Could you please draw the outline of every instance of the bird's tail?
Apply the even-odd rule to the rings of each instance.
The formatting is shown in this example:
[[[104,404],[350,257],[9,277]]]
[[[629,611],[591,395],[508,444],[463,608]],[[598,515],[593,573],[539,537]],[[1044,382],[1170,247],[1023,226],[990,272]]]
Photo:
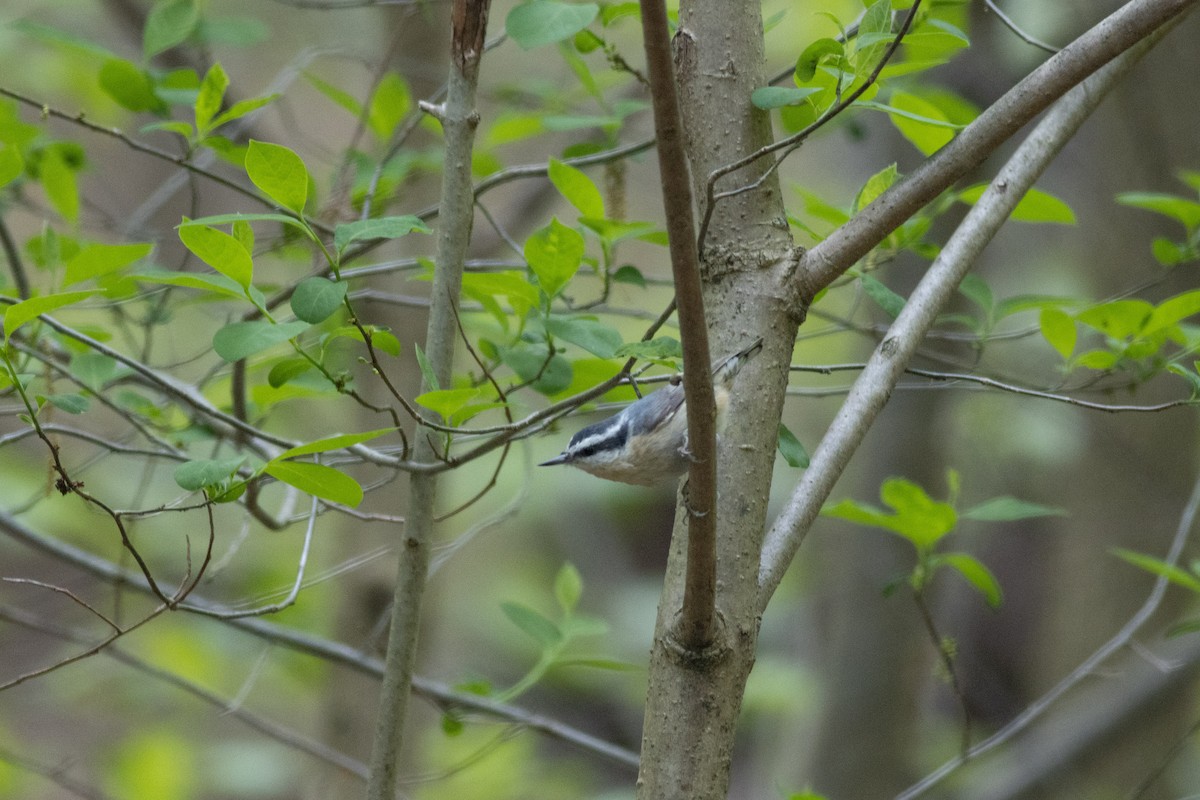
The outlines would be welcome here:
[[[728,356],[716,362],[713,368],[713,384],[730,386],[743,366],[763,348],[763,337],[758,337],[750,345],[738,352]]]

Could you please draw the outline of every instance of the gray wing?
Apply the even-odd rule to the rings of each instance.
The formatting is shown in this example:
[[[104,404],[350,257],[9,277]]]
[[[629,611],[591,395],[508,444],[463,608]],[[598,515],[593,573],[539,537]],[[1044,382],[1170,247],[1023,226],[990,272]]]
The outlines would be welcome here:
[[[665,387],[645,396],[628,409],[626,413],[638,420],[638,426],[641,431],[653,430],[668,423],[684,404],[685,394],[682,383],[672,382]]]

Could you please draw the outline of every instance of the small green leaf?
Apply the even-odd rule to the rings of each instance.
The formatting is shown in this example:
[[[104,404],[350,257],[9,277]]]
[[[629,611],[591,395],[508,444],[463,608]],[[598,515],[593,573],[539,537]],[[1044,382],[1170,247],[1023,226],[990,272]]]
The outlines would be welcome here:
[[[45,400],[57,408],[67,413],[74,414],[83,414],[89,407],[90,403],[87,397],[77,393],[69,394],[56,394],[45,396]]]
[[[1110,551],[1115,555],[1133,565],[1188,589],[1193,592],[1200,594],[1200,579],[1183,569],[1156,558],[1129,550],[1118,548]]]
[[[194,273],[177,273],[166,270],[149,270],[129,276],[134,280],[148,283],[186,287],[243,300],[246,296],[245,290],[233,281],[222,275],[214,275]],[[251,287],[251,295],[258,294],[257,290]],[[261,295],[257,299],[262,302]]]
[[[0,142],[0,188],[20,177],[24,172],[24,162],[19,150],[13,146],[7,146]]]
[[[219,63],[214,63],[209,69],[201,83],[194,105],[195,125],[198,137],[202,137],[207,134],[212,127],[211,123],[220,110],[229,82],[228,77]]]
[[[549,162],[548,173],[549,179],[567,201],[577,209],[582,217],[603,218],[605,213],[602,195],[592,180],[580,170],[551,157]]]
[[[196,460],[183,463],[174,470],[174,478],[177,484],[186,491],[197,491],[206,487],[219,484],[232,476],[246,460],[245,455],[231,458],[212,460]]]
[[[1039,318],[1040,329],[1047,342],[1065,359],[1069,359],[1075,348],[1077,339],[1077,330],[1075,322],[1069,315],[1057,308],[1046,308],[1041,311]]]
[[[99,70],[98,81],[103,91],[124,108],[132,112],[157,111],[165,108],[163,101],[155,92],[153,80],[147,72],[137,65],[121,58],[109,58]]]
[[[301,158],[294,151],[284,146],[251,139],[247,149],[244,164],[248,177],[263,192],[282,207],[302,215],[307,198],[309,174]]]
[[[866,207],[897,182],[900,176],[896,164],[892,163],[869,178],[860,190],[853,205],[854,212]]]
[[[614,355],[621,357],[632,357],[660,362],[682,359],[682,347],[680,341],[671,337],[657,337],[650,340],[623,344]]]
[[[862,274],[860,279],[864,292],[892,318],[898,317],[906,302],[904,298],[870,275]]]
[[[1074,213],[1064,201],[1042,190],[1031,188],[1022,198],[1013,210],[1010,218],[1014,221],[1037,223],[1074,224],[1076,220]],[[959,195],[959,200],[969,205],[974,205],[987,189],[987,184],[979,184],[963,190]]]
[[[559,606],[565,613],[569,614],[575,610],[581,597],[583,588],[582,578],[576,567],[568,561],[560,569],[555,578],[554,585],[554,593]]]
[[[249,290],[253,277],[253,263],[251,255],[237,238],[210,226],[182,224],[177,230],[180,239],[187,249],[218,272],[232,280],[244,289]]]
[[[398,74],[388,71],[376,86],[370,102],[368,117],[368,125],[375,137],[382,142],[387,142],[400,123],[411,108],[411,95],[408,85]]]
[[[557,296],[579,269],[584,252],[584,239],[580,233],[552,218],[549,225],[536,231],[527,238],[524,248],[524,254],[538,280],[542,291],[550,298]]]
[[[891,96],[889,106],[889,118],[898,131],[926,156],[931,155],[955,137],[953,127],[947,127],[949,121],[940,108],[924,99],[901,91],[894,91]]]
[[[1030,502],[1007,496],[1000,496],[988,500],[962,513],[963,518],[979,521],[1010,521],[1051,516],[1067,516],[1068,512],[1064,509]]]
[[[544,648],[559,644],[563,639],[562,633],[556,624],[536,611],[526,606],[510,602],[501,603],[502,611],[518,628],[533,638]]]
[[[301,321],[277,324],[262,320],[231,323],[218,330],[213,337],[213,347],[217,354],[230,363],[243,359],[297,336],[309,327],[309,323]]]
[[[814,78],[817,68],[822,60],[840,62],[844,54],[844,47],[842,43],[832,38],[820,38],[808,45],[798,58],[795,66],[794,75],[796,81],[801,84],[806,83]]]
[[[790,467],[803,469],[808,467],[810,463],[809,455],[803,445],[789,428],[780,422],[778,429],[777,447],[784,460]]]
[[[199,21],[199,12],[193,0],[168,0],[154,6],[147,16],[143,33],[143,47],[144,57],[148,60],[157,54],[186,41],[195,29]]]
[[[300,375],[314,368],[313,364],[307,359],[297,357],[282,359],[274,364],[268,372],[268,384],[273,388],[279,388]]]
[[[390,427],[363,432],[348,434],[340,434],[327,437],[302,445],[287,450],[273,458],[273,462],[334,450],[347,448],[395,432],[395,428]]]
[[[48,199],[56,211],[67,221],[73,223],[78,220],[79,208],[79,198],[75,172],[68,164],[59,147],[48,147],[43,152],[39,168],[39,178]]]
[[[153,244],[145,243],[114,245],[95,243],[84,246],[67,264],[63,281],[64,286],[68,286],[117,271],[149,255],[153,248]]]
[[[86,387],[94,391],[99,391],[116,373],[117,362],[112,357],[96,352],[89,351],[73,355],[70,362],[70,374]]]
[[[766,110],[798,105],[805,102],[813,95],[823,93],[824,89],[820,87],[784,87],[769,86],[756,89],[751,93],[751,102],[755,107]]]
[[[305,279],[298,284],[290,300],[290,306],[298,319],[313,324],[319,324],[331,316],[342,304],[347,292],[348,284],[342,281],[335,282],[320,276],[314,276]]]
[[[453,415],[466,407],[481,396],[481,391],[477,388],[465,388],[463,389],[433,390],[423,393],[414,399],[417,403],[439,414],[444,420],[449,421]]]
[[[210,130],[214,130],[229,122],[236,120],[248,115],[269,104],[282,95],[276,94],[241,100],[235,103],[225,111],[216,116],[211,122]]]
[[[1120,204],[1154,212],[1182,223],[1189,231],[1200,226],[1200,202],[1164,193],[1134,192],[1117,194],[1116,200]]]
[[[1103,303],[1078,313],[1075,317],[1077,321],[1096,329],[1116,339],[1123,339],[1133,336],[1141,331],[1154,314],[1156,308],[1146,301],[1135,299],[1125,299]]]
[[[414,344],[415,354],[423,379],[423,385],[432,390],[436,390],[440,388],[440,383],[425,353],[419,345]]]
[[[1193,290],[1171,297],[1156,306],[1149,318],[1139,332],[1140,336],[1148,336],[1159,331],[1167,329],[1200,312],[1200,290]]]
[[[280,481],[323,500],[352,507],[358,506],[364,497],[361,485],[351,477],[331,467],[316,463],[289,461],[272,461],[265,466],[263,471]]]
[[[599,6],[593,3],[566,3],[553,0],[533,0],[517,6],[510,11],[505,20],[506,33],[523,49],[528,50],[566,40],[585,28],[594,20],[599,11]]]
[[[547,351],[545,347],[522,345],[503,349],[500,354],[503,362],[523,380],[529,382],[536,391],[549,395],[557,394],[571,384],[573,373],[571,363],[559,354],[554,354],[547,357]]]
[[[550,335],[571,343],[601,358],[612,358],[623,343],[622,335],[615,329],[593,318],[577,317],[568,317],[553,315],[545,320],[545,328]]]
[[[866,504],[851,500],[843,500],[833,506],[823,509],[822,513],[856,523],[885,529],[897,533],[910,541],[920,550],[928,550],[957,525],[957,514],[951,505],[932,500],[920,485],[898,478],[889,478],[881,485],[880,496],[884,503],[892,508],[894,513],[888,513]]]
[[[289,225],[303,232],[311,238],[315,238],[310,228],[301,220],[293,216],[277,213],[231,213],[227,214],[214,215],[193,219],[184,219],[179,227],[203,225],[213,226],[230,224],[234,225],[259,221],[269,221]]]
[[[31,320],[43,314],[81,301],[91,297],[96,293],[92,290],[87,290],[40,296],[25,300],[7,307],[4,313],[4,333],[6,340],[20,327]]]
[[[335,250],[340,254],[348,246],[357,241],[399,238],[412,232],[431,233],[430,229],[420,218],[410,215],[366,219],[338,225],[335,230]]]
[[[648,285],[642,271],[631,265],[626,264],[618,268],[612,275],[612,281],[616,283],[623,283],[633,285],[643,289]]]
[[[975,557],[964,553],[946,553],[935,556],[934,564],[944,564],[956,570],[977,590],[982,594],[989,606],[996,608],[1002,604],[1002,590],[997,580],[987,567]]]

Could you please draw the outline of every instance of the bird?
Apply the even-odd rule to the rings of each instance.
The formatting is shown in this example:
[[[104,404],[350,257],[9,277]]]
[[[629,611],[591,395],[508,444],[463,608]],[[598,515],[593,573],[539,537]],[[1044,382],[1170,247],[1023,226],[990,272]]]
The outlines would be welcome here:
[[[537,466],[570,465],[603,479],[636,485],[653,486],[673,479],[688,471],[691,461],[688,445],[688,427],[685,406],[685,393],[681,375],[675,375],[667,386],[643,397],[612,417],[585,427],[574,434],[563,452]],[[712,371],[718,431],[720,431],[734,381],[743,366],[762,349],[763,339],[759,336],[748,347],[714,362]]]

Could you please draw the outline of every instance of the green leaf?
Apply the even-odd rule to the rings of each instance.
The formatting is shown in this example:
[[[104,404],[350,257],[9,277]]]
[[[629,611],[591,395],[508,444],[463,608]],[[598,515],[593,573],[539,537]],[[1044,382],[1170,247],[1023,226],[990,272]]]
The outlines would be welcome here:
[[[86,387],[94,391],[99,391],[115,375],[117,362],[109,356],[97,352],[88,351],[72,356],[70,363],[70,371],[73,377],[80,381]]]
[[[348,434],[340,434],[324,438],[302,445],[287,450],[272,459],[272,463],[301,456],[347,448],[395,432],[395,428],[390,427],[370,431]]]
[[[197,491],[206,487],[219,484],[231,477],[241,466],[246,460],[245,455],[226,459],[214,459],[188,461],[178,466],[174,471],[174,478],[177,484],[186,491]]]
[[[1139,333],[1155,311],[1154,306],[1144,300],[1124,299],[1101,304],[1076,314],[1076,320],[1117,339],[1124,339]]]
[[[253,276],[253,263],[251,255],[238,239],[218,229],[209,226],[183,224],[178,227],[178,235],[185,247],[205,263],[246,290],[250,287]]]
[[[314,463],[290,461],[272,461],[265,466],[263,471],[280,481],[323,500],[348,506],[357,507],[363,499],[363,490],[358,482],[344,473],[331,467]]]
[[[155,92],[154,84],[150,75],[136,64],[120,58],[111,58],[104,63],[98,74],[98,81],[103,91],[124,108],[132,112],[155,111],[165,109],[163,101]]]
[[[227,123],[246,116],[276,100],[281,94],[274,94],[241,100],[235,103],[225,111],[216,116],[211,123],[210,130],[214,130]]]
[[[538,280],[542,290],[550,299],[559,294],[579,269],[585,248],[583,235],[553,218],[549,225],[536,231],[527,238],[524,247],[524,254]]]
[[[954,135],[954,128],[940,108],[926,100],[906,92],[896,91],[891,94],[889,119],[901,134],[926,156],[931,155],[951,140]]]
[[[795,66],[794,75],[796,82],[802,84],[812,80],[815,76],[818,65],[823,61],[840,62],[844,55],[844,45],[835,39],[826,37],[818,39],[807,46],[798,58]]]
[[[230,363],[243,359],[297,336],[309,327],[309,323],[301,321],[278,324],[263,320],[230,323],[218,330],[213,337],[213,347],[217,354]]]
[[[574,611],[582,594],[583,586],[582,578],[578,570],[569,562],[565,562],[555,577],[554,586],[554,593],[559,606],[565,613],[569,614]]]
[[[68,164],[59,147],[48,147],[43,152],[39,168],[39,178],[48,199],[59,215],[69,222],[74,223],[78,221],[79,207],[79,198],[75,172]]]
[[[129,276],[134,280],[141,282],[186,287],[239,299],[246,299],[245,290],[233,281],[222,275],[215,275],[192,273],[178,273],[167,270],[148,270]],[[252,286],[251,291],[252,295],[259,293]],[[261,294],[257,299],[262,302]]]
[[[0,143],[0,187],[4,186],[21,176],[24,172],[24,162],[19,150],[13,146],[6,146]]]
[[[751,95],[751,102],[755,107],[765,110],[770,110],[787,106],[794,106],[805,102],[813,95],[826,91],[820,87],[784,87],[768,86],[755,89]]]
[[[1039,319],[1040,329],[1047,342],[1065,359],[1069,359],[1075,348],[1077,340],[1077,330],[1075,322],[1068,314],[1057,308],[1046,308],[1041,311]]]
[[[89,407],[90,403],[87,397],[77,393],[72,393],[68,394],[54,394],[45,396],[45,400],[57,408],[67,413],[74,414],[83,414]]]
[[[319,324],[331,316],[342,304],[347,292],[348,284],[341,281],[336,282],[320,276],[314,276],[305,279],[298,284],[290,300],[290,306],[298,319],[313,324]]]
[[[144,58],[148,60],[158,54],[187,40],[195,29],[199,20],[199,12],[193,0],[168,0],[154,6],[147,16],[143,33],[143,46]]]
[[[559,644],[563,639],[562,633],[556,624],[531,608],[517,603],[506,602],[501,604],[502,611],[518,628],[530,636],[544,648]]]
[[[357,241],[399,238],[412,232],[431,233],[430,229],[420,218],[410,215],[366,219],[338,225],[335,230],[334,246],[339,255],[348,246]]]
[[[1024,501],[1010,496],[999,496],[988,500],[960,514],[964,518],[979,521],[1011,521],[1050,516],[1068,516],[1066,509]]]
[[[898,534],[912,542],[921,551],[929,550],[957,524],[957,514],[951,505],[932,500],[920,485],[898,478],[888,478],[881,487],[880,496],[884,503],[894,510],[890,513],[847,499],[823,510],[822,513],[856,523],[885,529]]]
[[[426,355],[420,346],[414,343],[415,354],[422,377],[424,386],[428,387],[432,390],[436,390],[440,388],[440,383]]]
[[[265,194],[282,207],[302,215],[307,198],[309,174],[301,158],[295,152],[284,146],[251,139],[246,153],[244,165],[249,179]]]
[[[1148,336],[1159,331],[1167,329],[1188,318],[1200,312],[1200,290],[1194,290],[1179,294],[1164,301],[1157,306],[1139,332],[1143,336]]]
[[[614,355],[621,357],[632,357],[660,362],[682,359],[682,349],[680,341],[671,337],[657,337],[650,340],[623,344]]]
[[[4,312],[4,334],[6,339],[12,336],[14,332],[27,322],[41,315],[65,306],[73,304],[91,297],[96,293],[93,289],[41,296],[22,301],[6,308]]]
[[[892,318],[898,317],[906,302],[904,298],[896,293],[872,276],[863,274],[860,279],[864,292]]]
[[[789,428],[780,422],[778,429],[777,447],[786,462],[790,467],[803,469],[808,467],[810,463],[809,455],[803,445]]]
[[[637,268],[631,265],[626,264],[618,268],[612,275],[612,281],[616,283],[623,283],[632,285],[642,288],[646,288],[647,284],[646,280],[642,272]]]
[[[524,381],[531,382],[532,388],[541,393],[549,395],[557,394],[571,384],[573,372],[570,362],[559,354],[553,354],[548,358],[545,346],[539,347],[524,345],[503,349],[500,353],[503,363],[511,369]]]
[[[612,358],[623,343],[623,338],[617,330],[593,318],[577,317],[568,317],[553,315],[545,320],[546,331],[552,336],[569,342],[601,358]]]
[[[1042,190],[1031,188],[1018,203],[1011,214],[1011,219],[1015,221],[1038,223],[1075,224],[1076,218],[1073,211],[1064,201]],[[960,200],[969,205],[975,205],[986,189],[988,184],[979,184],[963,190],[959,195]]]
[[[362,113],[362,106],[358,99],[351,94],[337,87],[310,73],[305,72],[305,77],[315,88],[338,105],[350,112],[352,116],[359,117]]]
[[[892,163],[869,178],[860,190],[853,205],[854,212],[866,207],[897,182],[900,176],[896,164]]]
[[[935,556],[933,560],[936,565],[946,565],[956,570],[977,590],[982,594],[989,606],[996,609],[1002,602],[1002,590],[997,580],[987,567],[975,557],[964,553],[946,553]]]
[[[209,69],[202,81],[194,103],[195,125],[198,137],[202,137],[208,133],[212,126],[212,121],[220,111],[224,96],[229,84],[229,78],[219,63],[214,63]]]
[[[528,50],[568,39],[588,26],[599,13],[599,5],[592,3],[566,3],[553,0],[533,0],[517,6],[510,11],[505,20],[506,33],[523,49]]]
[[[1184,225],[1189,231],[1200,226],[1200,202],[1168,194],[1143,192],[1128,192],[1117,195],[1116,201],[1121,204],[1154,212],[1178,221]]]
[[[273,388],[279,388],[300,375],[316,367],[309,360],[299,357],[281,359],[272,366],[268,374],[268,384]]]
[[[449,422],[453,415],[466,407],[481,396],[480,388],[470,388],[439,390],[433,390],[423,393],[414,399],[417,403],[439,414],[443,419]]]
[[[376,86],[370,102],[368,117],[368,126],[377,139],[383,142],[387,142],[405,116],[411,109],[411,94],[407,83],[395,72],[387,72]]]
[[[602,218],[605,214],[603,199],[599,190],[591,179],[580,170],[556,159],[550,158],[548,172],[549,179],[562,195],[569,202],[585,217]]]
[[[1121,548],[1110,550],[1115,555],[1131,564],[1186,588],[1193,592],[1200,594],[1200,579],[1179,567],[1153,557]]]
[[[144,243],[113,245],[97,243],[93,243],[84,246],[67,264],[63,281],[64,286],[68,286],[117,271],[149,255],[153,248],[152,244]]]

